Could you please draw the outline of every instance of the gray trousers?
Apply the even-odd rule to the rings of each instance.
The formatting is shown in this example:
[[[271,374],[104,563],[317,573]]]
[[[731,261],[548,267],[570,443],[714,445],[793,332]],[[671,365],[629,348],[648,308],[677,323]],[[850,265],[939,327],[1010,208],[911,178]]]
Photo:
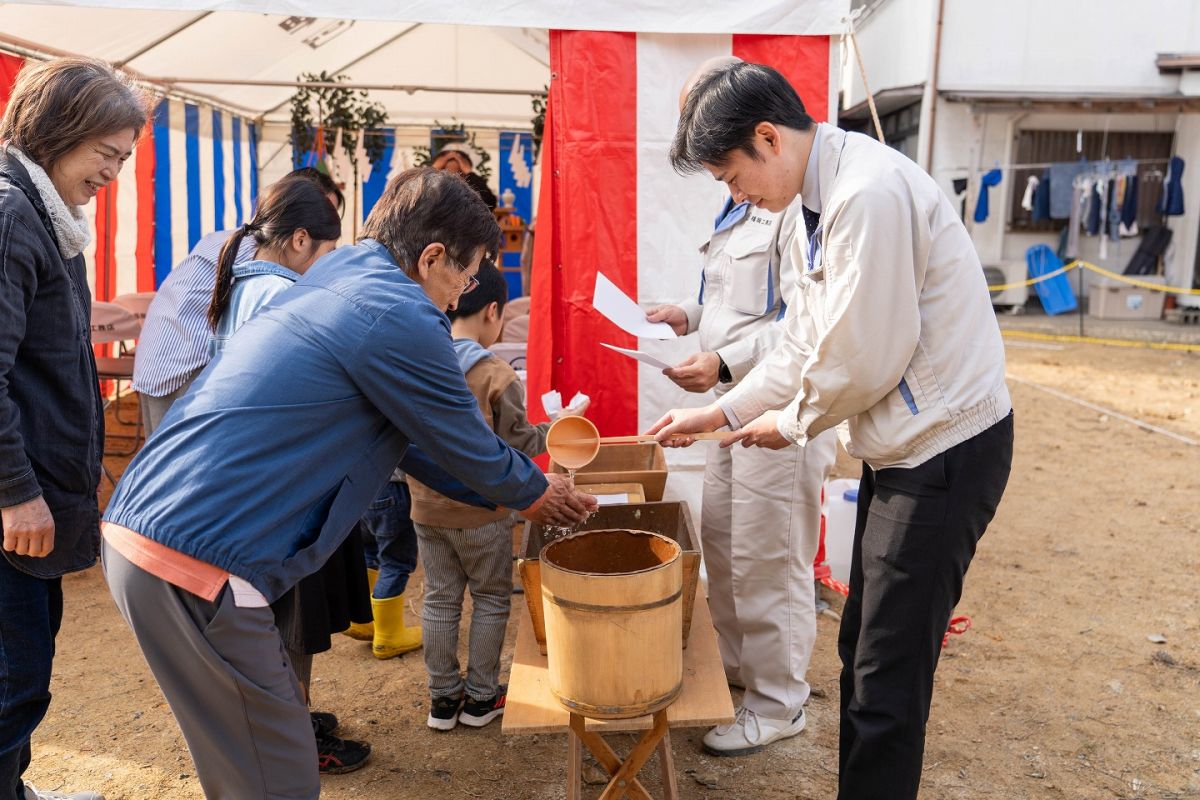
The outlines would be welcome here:
[[[460,697],[465,689],[458,658],[458,643],[465,588],[470,587],[472,602],[466,693],[475,700],[491,699],[498,691],[500,658],[510,609],[512,586],[512,521],[507,518],[476,528],[444,528],[415,524],[421,561],[425,572],[425,595],[422,616],[424,658],[432,697]]]
[[[173,403],[185,394],[200,371],[196,370],[185,381],[183,385],[174,391],[162,397],[155,397],[139,392],[139,401],[145,436],[147,440],[159,426],[163,418]]]
[[[232,593],[226,586],[213,603],[178,588],[136,566],[105,542],[102,547],[104,571],[114,600],[131,629],[182,730],[206,798],[210,800],[312,800],[320,795],[317,751],[311,723],[300,686],[288,662],[270,607],[241,608],[234,605]]]
[[[804,445],[776,451],[754,447],[711,448],[707,460],[701,518],[701,545],[708,578],[708,600],[727,677],[741,681],[747,687],[741,705],[767,718],[792,720],[801,710],[811,691],[805,677],[817,636],[813,563],[820,541],[821,487],[836,457],[836,432],[827,430]]]

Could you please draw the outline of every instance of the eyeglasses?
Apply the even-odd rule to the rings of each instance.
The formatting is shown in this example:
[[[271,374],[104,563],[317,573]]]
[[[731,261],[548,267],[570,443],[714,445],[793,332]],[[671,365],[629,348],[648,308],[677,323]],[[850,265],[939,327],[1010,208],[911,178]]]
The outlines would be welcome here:
[[[477,277],[468,275],[466,273],[467,268],[447,254],[447,260],[455,265],[464,275],[467,279],[466,284],[459,294],[468,294],[478,287],[479,283]]]

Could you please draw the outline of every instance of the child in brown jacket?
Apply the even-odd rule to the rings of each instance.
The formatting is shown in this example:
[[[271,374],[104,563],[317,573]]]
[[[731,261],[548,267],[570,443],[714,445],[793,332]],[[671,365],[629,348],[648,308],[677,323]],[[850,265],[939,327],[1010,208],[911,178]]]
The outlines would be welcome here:
[[[461,723],[482,728],[503,713],[507,688],[499,684],[499,664],[510,607],[512,587],[512,513],[508,508],[485,509],[456,502],[408,477],[412,498],[411,518],[418,536],[420,558],[425,570],[425,594],[422,618],[424,653],[432,701],[427,726],[437,730],[449,730]],[[456,309],[448,311],[456,350],[469,387],[475,395],[486,423],[511,446],[533,457],[544,452],[548,423],[533,426],[526,416],[523,386],[512,366],[486,350],[499,339],[508,286],[498,269],[486,260],[477,274],[478,287],[460,297]],[[473,602],[466,681],[461,675],[457,652],[464,591],[469,586]]]

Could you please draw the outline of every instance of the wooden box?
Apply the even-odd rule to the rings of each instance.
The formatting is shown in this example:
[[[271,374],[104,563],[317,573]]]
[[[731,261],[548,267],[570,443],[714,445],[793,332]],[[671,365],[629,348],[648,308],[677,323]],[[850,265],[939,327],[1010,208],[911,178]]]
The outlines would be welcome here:
[[[609,529],[643,530],[661,534],[677,542],[682,549],[683,589],[683,644],[686,649],[692,620],[695,593],[698,581],[701,554],[687,503],[683,501],[655,502],[605,505],[578,527],[578,531]],[[546,654],[545,624],[541,589],[540,552],[548,540],[543,525],[526,521],[518,559],[518,566],[534,634],[541,653]]]
[[[601,444],[598,454],[590,464],[576,472],[575,483],[580,488],[593,484],[604,483],[637,483],[643,487],[647,501],[662,501],[668,473],[664,449],[656,442],[631,443]],[[562,473],[565,469],[551,461],[551,471]]]

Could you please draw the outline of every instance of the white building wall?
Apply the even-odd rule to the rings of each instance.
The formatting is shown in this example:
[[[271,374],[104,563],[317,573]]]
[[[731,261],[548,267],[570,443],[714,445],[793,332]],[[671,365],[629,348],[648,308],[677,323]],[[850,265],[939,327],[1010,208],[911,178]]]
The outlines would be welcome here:
[[[1156,0],[1149,6],[1124,0],[1090,0],[1084,14],[1077,3],[1036,0],[1007,0],[1001,3],[945,2],[938,83],[941,90],[1014,91],[1076,93],[1129,93],[1168,94],[1179,90],[1179,74],[1159,74],[1155,63],[1157,52],[1194,52],[1200,48],[1200,4],[1190,0]],[[873,91],[925,82],[930,75],[937,8],[936,0],[885,0],[860,24],[857,37]],[[843,108],[854,106],[866,98],[852,50],[842,77]]]
[[[1194,52],[1200,48],[1200,4],[1192,0],[1155,0],[1145,3],[1122,0],[1089,0],[1087,4],[1038,0],[1006,0],[1002,2],[945,2],[939,84],[940,89],[1075,93],[1106,92],[1161,94],[1178,90],[1179,74],[1160,75],[1154,63],[1157,52]]]
[[[930,63],[934,16],[936,12],[936,0],[885,0],[863,23],[856,35],[872,91],[924,83],[930,70]],[[853,49],[848,47],[842,79],[843,108],[852,107],[865,99],[862,80]]]

